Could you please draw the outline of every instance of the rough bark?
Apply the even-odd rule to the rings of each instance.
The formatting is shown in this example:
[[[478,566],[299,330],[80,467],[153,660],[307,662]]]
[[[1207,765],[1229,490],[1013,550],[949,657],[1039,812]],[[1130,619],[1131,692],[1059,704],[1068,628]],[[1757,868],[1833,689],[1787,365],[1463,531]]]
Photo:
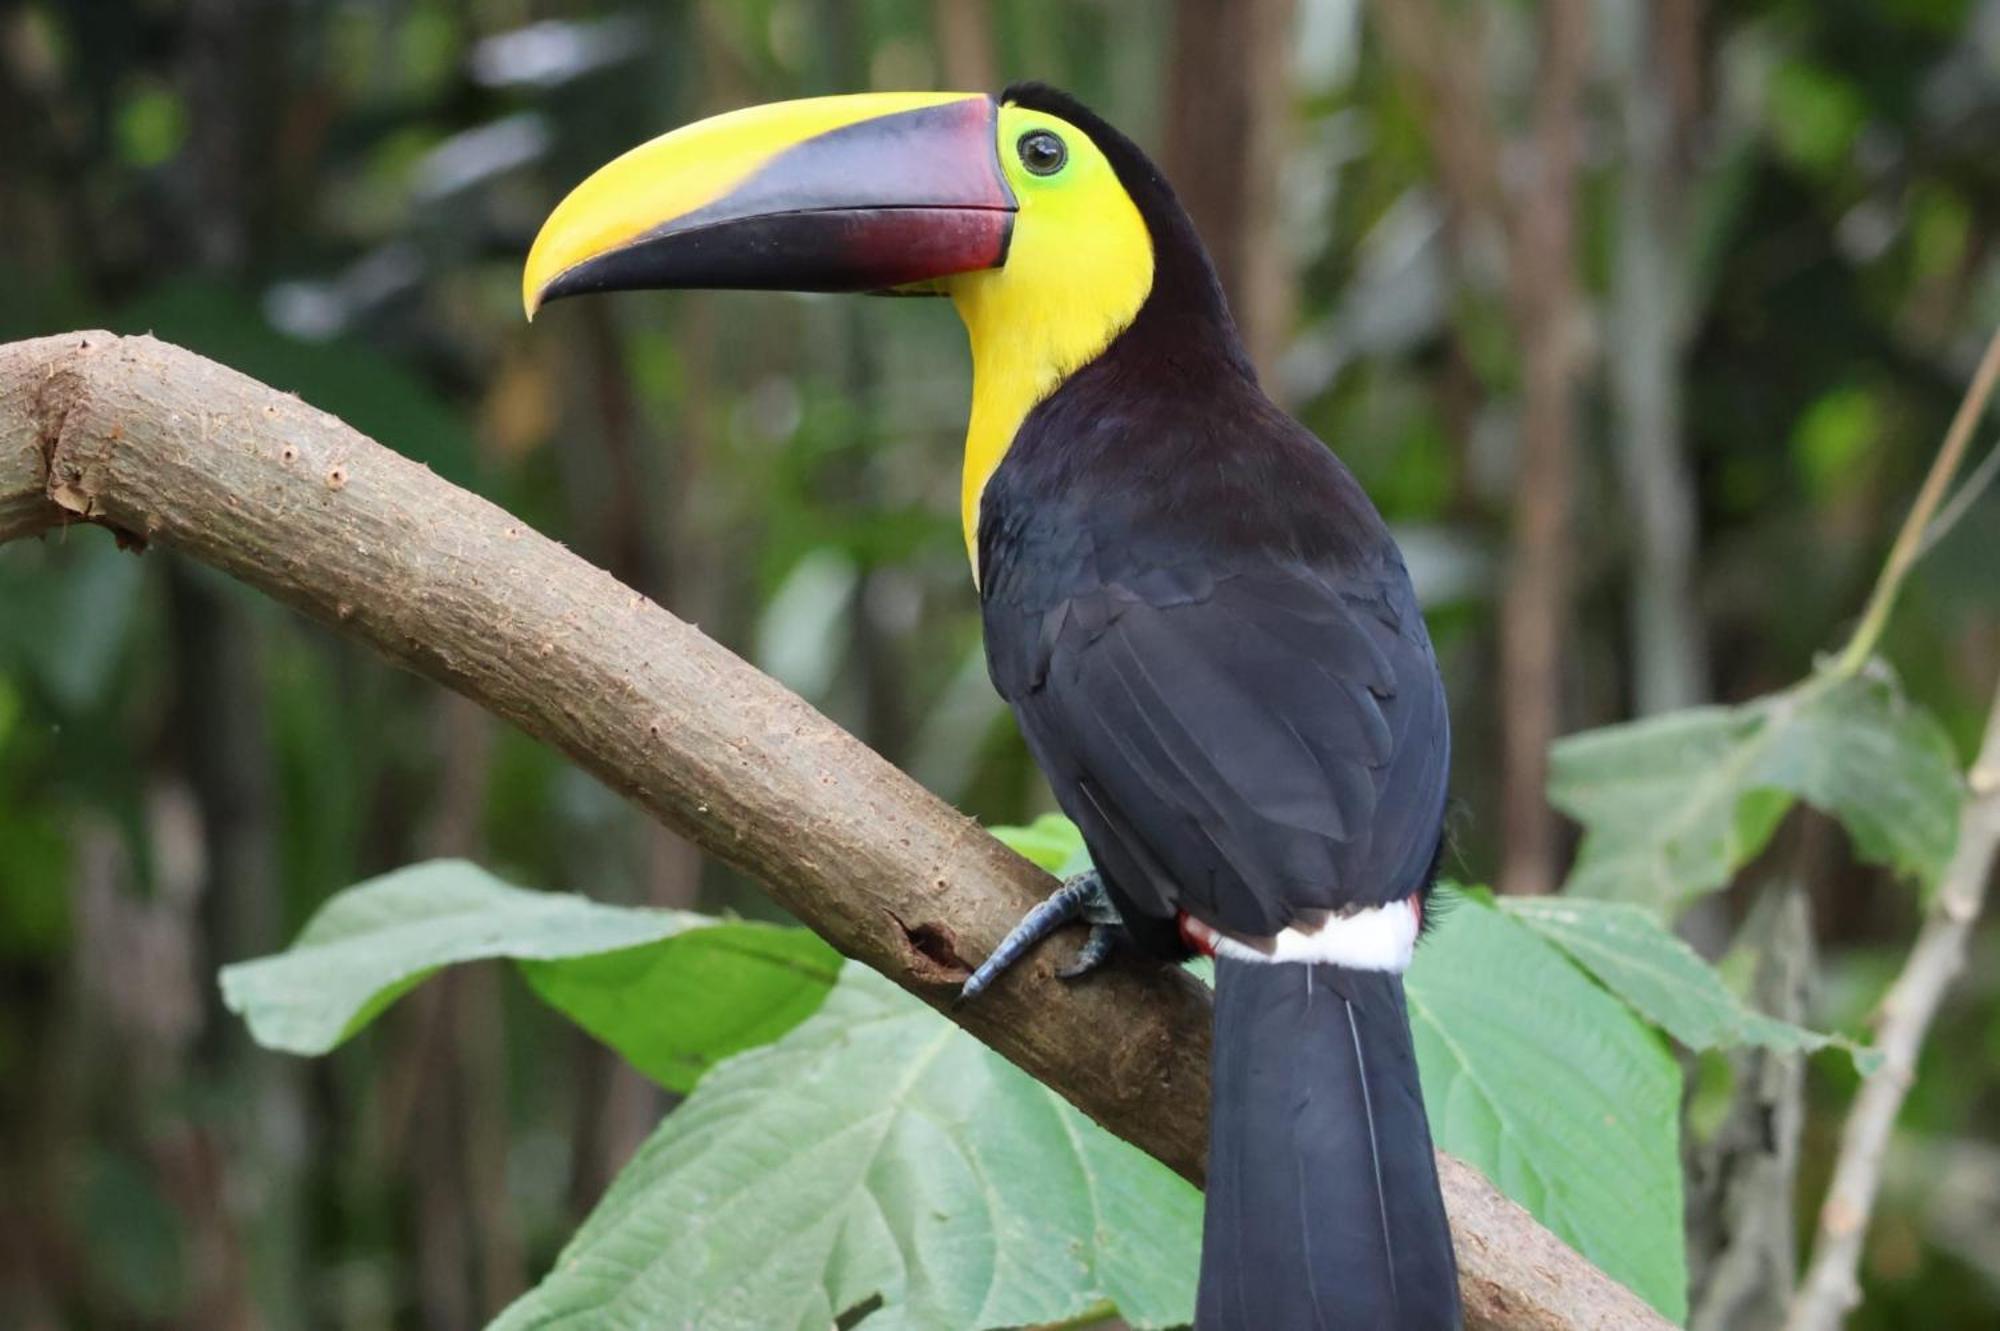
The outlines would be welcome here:
[[[80,349],[84,341],[108,337],[104,334],[75,334],[15,344],[0,359],[0,543],[59,524],[65,515],[46,494],[46,449],[52,441],[43,439],[44,422],[51,419],[58,406],[44,398],[58,388],[52,382],[62,355]]]
[[[774,899],[837,946],[930,1003],[1113,1131],[1199,1183],[1206,1130],[1209,1005],[1200,985],[1172,968],[1119,967],[1083,986],[1053,980],[1054,957],[1040,952],[974,1005],[952,1005],[967,959],[981,957],[1050,885],[1045,877],[780,686],[668,613],[499,510],[294,398],[157,340],[83,333],[0,347],[0,539],[79,519],[175,548],[371,644],[393,661],[461,692],[556,748],[689,839],[765,883]],[[1440,1157],[1471,1328],[1662,1328],[1667,1324],[1457,1160]]]

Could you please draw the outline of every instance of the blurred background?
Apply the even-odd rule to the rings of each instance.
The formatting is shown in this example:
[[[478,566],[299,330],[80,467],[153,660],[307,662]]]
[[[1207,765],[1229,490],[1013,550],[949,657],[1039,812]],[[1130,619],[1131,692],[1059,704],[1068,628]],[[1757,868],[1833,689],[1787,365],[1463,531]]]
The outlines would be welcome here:
[[[524,325],[518,267],[540,218],[588,170],[644,137],[717,109],[819,92],[1059,82],[1094,104],[1160,157],[1213,249],[1266,384],[1359,472],[1409,551],[1451,687],[1458,746],[1452,877],[1530,892],[1560,883],[1574,840],[1541,793],[1550,738],[1633,716],[1783,687],[1850,628],[2000,306],[2000,0],[1397,0],[676,0],[0,0],[0,341],[82,327],[158,333],[301,396],[525,517],[787,682],[946,799],[985,821],[1021,821],[1049,803],[986,679],[956,513],[968,360],[947,303],[700,293],[562,304]],[[256,1051],[217,1002],[215,966],[279,949],[330,891],[417,858],[468,854],[529,886],[768,915],[758,895],[533,742],[198,566],[79,530],[0,551],[0,1327],[471,1328],[533,1280],[665,1106],[659,1094],[492,968],[453,972],[331,1059],[307,1064]],[[1864,1328],[2000,1325],[2000,942],[1991,928],[1931,1042],[1865,1261]],[[2000,500],[1985,498],[1929,556],[1903,599],[1886,651],[1968,758],[2000,658]],[[1914,893],[1853,861],[1836,827],[1802,811],[1746,877],[1809,886],[1822,970],[1814,1017],[1858,1026],[1915,929]],[[1800,1192],[1810,1216],[1853,1075],[1842,1059],[1813,1065]],[[1747,887],[1692,922],[1705,949],[1720,951],[1747,908]]]

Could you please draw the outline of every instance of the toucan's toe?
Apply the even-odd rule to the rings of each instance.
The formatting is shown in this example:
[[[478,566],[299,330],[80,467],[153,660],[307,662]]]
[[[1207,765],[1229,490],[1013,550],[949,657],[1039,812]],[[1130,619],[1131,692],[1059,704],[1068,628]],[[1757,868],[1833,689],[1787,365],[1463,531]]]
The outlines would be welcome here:
[[[1057,977],[1065,981],[1079,980],[1100,968],[1109,958],[1124,935],[1123,925],[1094,922],[1085,942],[1071,963],[1056,970]]]
[[[1082,963],[1087,955],[1090,959],[1078,975],[1100,964],[1110,948],[1111,940],[1103,942],[1103,951],[1093,954],[1100,930],[1115,931],[1122,928],[1121,918],[1098,873],[1094,869],[1067,879],[1054,893],[1023,917],[965,983],[960,993],[960,1002],[978,996],[1037,943],[1072,920],[1082,919],[1092,923],[1092,932],[1076,962]]]

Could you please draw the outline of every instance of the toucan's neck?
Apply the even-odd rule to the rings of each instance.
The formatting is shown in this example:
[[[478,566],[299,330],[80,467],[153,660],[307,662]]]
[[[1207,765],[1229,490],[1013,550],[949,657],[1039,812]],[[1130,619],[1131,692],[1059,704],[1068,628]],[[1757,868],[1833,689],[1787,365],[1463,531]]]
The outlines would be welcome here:
[[[1085,366],[1129,363],[1130,392],[1143,392],[1161,376],[1204,377],[1211,370],[1254,379],[1208,258],[1185,215],[1168,193],[1169,217],[1146,219],[1125,199],[1128,216],[1095,216],[1074,227],[1020,228],[1005,267],[961,276],[949,288],[970,337],[973,367],[973,396],[965,447],[961,500],[964,536],[977,580],[980,499],[1029,412]]]
[[[988,300],[961,300],[958,305],[967,327],[973,360],[972,398],[964,448],[961,491],[961,519],[968,556],[978,579],[978,526],[982,493],[1030,410],[1053,390],[1065,373],[1057,348],[1028,330],[1013,331]]]
[[[1146,224],[1129,198],[1120,195],[1113,206],[1086,211],[1081,200],[1058,199],[1037,204],[1037,214],[1017,224],[1005,266],[961,275],[947,287],[970,336],[973,365],[973,397],[965,451],[961,500],[965,540],[976,571],[979,498],[1029,411],[1078,368],[1100,355],[1137,317],[1155,282],[1154,250]]]

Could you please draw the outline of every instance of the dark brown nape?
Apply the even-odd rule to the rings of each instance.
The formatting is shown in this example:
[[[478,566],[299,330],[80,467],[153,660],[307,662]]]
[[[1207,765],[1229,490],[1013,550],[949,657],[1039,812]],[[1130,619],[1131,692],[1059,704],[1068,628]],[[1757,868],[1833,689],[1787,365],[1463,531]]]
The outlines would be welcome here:
[[[1149,229],[1155,252],[1154,282],[1145,304],[1118,342],[1183,357],[1193,351],[1219,356],[1253,383],[1256,375],[1242,344],[1212,262],[1190,218],[1158,166],[1130,138],[1070,94],[1040,82],[1018,82],[1004,89],[1000,101],[1057,116],[1081,129],[1103,153]]]

